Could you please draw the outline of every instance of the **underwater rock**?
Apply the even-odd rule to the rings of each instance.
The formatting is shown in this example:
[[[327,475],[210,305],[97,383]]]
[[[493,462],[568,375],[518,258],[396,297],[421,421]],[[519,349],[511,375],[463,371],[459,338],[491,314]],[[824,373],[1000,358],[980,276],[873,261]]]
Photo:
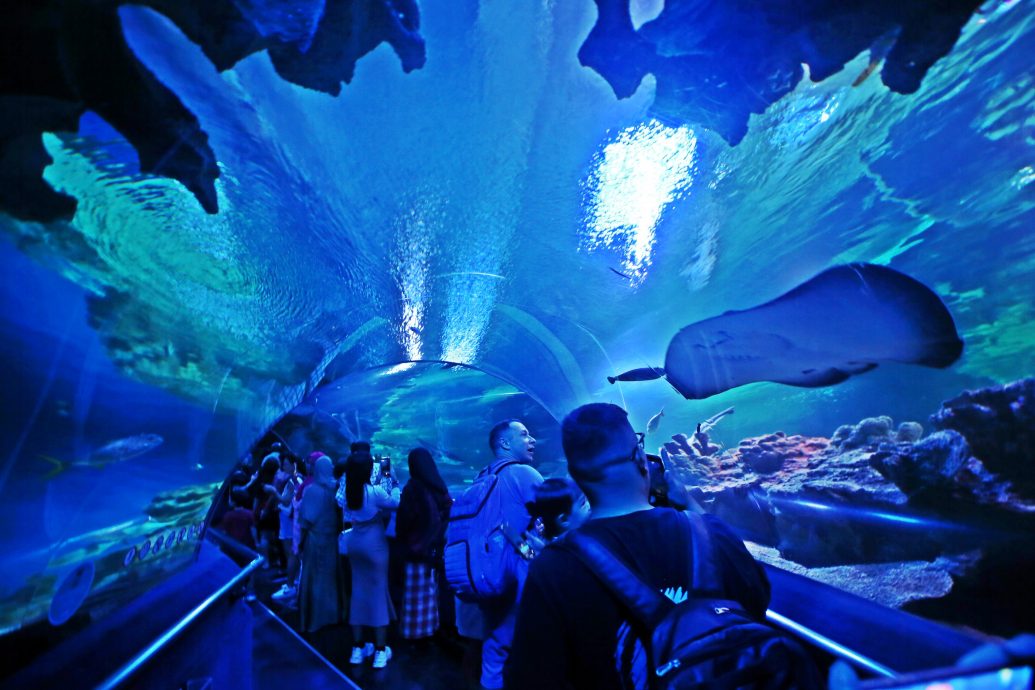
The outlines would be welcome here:
[[[965,392],[959,396],[943,403],[941,409],[931,417],[931,422],[937,429],[957,431],[965,437],[975,457],[979,458],[987,469],[1011,483],[1015,492],[1026,499],[1035,500],[1035,432],[1035,378],[1026,378],[1005,385]]]
[[[951,591],[953,586],[952,573],[959,571],[961,567],[958,559],[941,557],[929,562],[925,560],[821,567],[810,568],[781,557],[776,549],[748,542],[747,546],[750,553],[758,560],[833,586],[886,606],[900,608],[913,601],[943,597]]]
[[[748,539],[779,548],[784,556],[804,564],[815,565],[930,559],[942,552],[936,543],[922,538],[895,540],[886,538],[887,521],[873,520],[867,509],[895,516],[908,500],[908,496],[872,466],[870,458],[876,447],[842,451],[825,438],[776,433],[741,441],[739,446],[715,456],[701,456],[680,452],[679,438],[664,447],[671,467],[685,483],[690,493],[712,512],[736,528]]]
[[[667,3],[659,16],[636,30],[630,17],[629,0],[597,0],[598,20],[578,52],[579,61],[603,75],[619,98],[631,97],[648,72],[655,75],[657,87],[652,111],[663,118],[708,127],[734,146],[746,135],[749,114],[761,112],[795,88],[804,75],[803,63],[808,65],[812,81],[821,81],[842,69],[847,62],[869,48],[872,62],[885,59],[881,79],[892,91],[907,94],[915,92],[932,64],[952,50],[964,25],[982,0],[946,0],[899,3],[871,0],[854,3],[826,0],[804,4],[777,0],[762,2],[721,2],[714,0],[687,0]]]
[[[963,502],[976,504],[999,505],[1008,509],[1023,508],[1011,491],[1011,484],[986,469],[981,460],[973,456],[967,440],[958,432],[950,430],[936,432],[914,444],[883,445],[870,457],[874,467],[906,493],[913,504],[949,510]]]
[[[51,189],[42,179],[43,169],[52,162],[41,142],[42,132],[76,132],[81,114],[94,111],[137,149],[141,171],[177,180],[190,191],[209,214],[219,211],[214,181],[220,173],[215,156],[195,115],[138,60],[123,36],[119,10],[128,0],[15,1],[5,6],[5,19],[0,28],[0,183],[0,209],[22,220],[49,222],[74,216],[76,200]],[[307,3],[309,15],[298,18],[290,2],[242,3],[249,16],[232,0],[147,0],[135,3],[163,13],[198,46],[221,72],[252,53],[267,50],[280,76],[294,83],[336,95],[352,79],[356,61],[382,42],[388,42],[400,57],[406,73],[424,64],[424,43],[419,33],[419,12],[414,0],[327,0],[320,15]]]
[[[883,442],[900,443],[913,443],[919,440],[923,435],[923,427],[917,422],[902,422],[896,431],[892,432],[893,420],[885,415],[874,418],[865,418],[855,425],[843,425],[836,430],[831,438],[832,444],[843,450],[850,450]]]

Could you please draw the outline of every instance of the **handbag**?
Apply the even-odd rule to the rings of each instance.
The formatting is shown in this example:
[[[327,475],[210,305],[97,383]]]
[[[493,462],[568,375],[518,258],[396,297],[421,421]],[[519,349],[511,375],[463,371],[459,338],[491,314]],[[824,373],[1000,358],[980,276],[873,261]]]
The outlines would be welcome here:
[[[340,555],[348,555],[348,538],[352,530],[351,526],[350,528],[341,531],[338,536],[338,551]]]

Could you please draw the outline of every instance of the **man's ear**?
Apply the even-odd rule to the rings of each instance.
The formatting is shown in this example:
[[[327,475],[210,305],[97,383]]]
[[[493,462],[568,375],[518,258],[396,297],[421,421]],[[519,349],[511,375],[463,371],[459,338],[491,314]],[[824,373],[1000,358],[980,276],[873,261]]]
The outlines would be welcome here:
[[[566,531],[570,528],[570,514],[562,512],[557,516],[556,520],[559,526],[560,526]]]

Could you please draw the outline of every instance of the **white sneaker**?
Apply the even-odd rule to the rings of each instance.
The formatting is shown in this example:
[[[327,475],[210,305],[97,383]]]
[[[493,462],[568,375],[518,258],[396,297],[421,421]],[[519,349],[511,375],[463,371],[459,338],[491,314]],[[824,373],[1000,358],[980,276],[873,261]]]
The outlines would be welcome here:
[[[373,643],[366,643],[363,647],[353,646],[349,662],[353,665],[357,665],[362,663],[367,658],[375,654],[375,649]]]
[[[386,646],[384,650],[374,652],[373,668],[378,669],[384,668],[392,657],[392,653],[391,648]]]
[[[287,599],[294,598],[297,594],[297,589],[286,584],[281,587],[281,589],[274,593],[271,598],[276,601],[281,601]]]

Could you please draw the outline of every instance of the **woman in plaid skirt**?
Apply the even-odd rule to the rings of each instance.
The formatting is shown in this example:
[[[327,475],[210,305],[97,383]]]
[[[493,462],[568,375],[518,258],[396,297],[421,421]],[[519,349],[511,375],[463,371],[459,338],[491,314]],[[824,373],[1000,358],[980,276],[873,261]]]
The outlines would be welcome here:
[[[401,636],[406,639],[417,639],[433,636],[439,625],[437,576],[452,500],[430,452],[423,448],[415,448],[409,453],[408,460],[410,479],[403,490],[397,517],[396,530],[397,538],[405,552],[405,591],[402,615],[400,620]]]

